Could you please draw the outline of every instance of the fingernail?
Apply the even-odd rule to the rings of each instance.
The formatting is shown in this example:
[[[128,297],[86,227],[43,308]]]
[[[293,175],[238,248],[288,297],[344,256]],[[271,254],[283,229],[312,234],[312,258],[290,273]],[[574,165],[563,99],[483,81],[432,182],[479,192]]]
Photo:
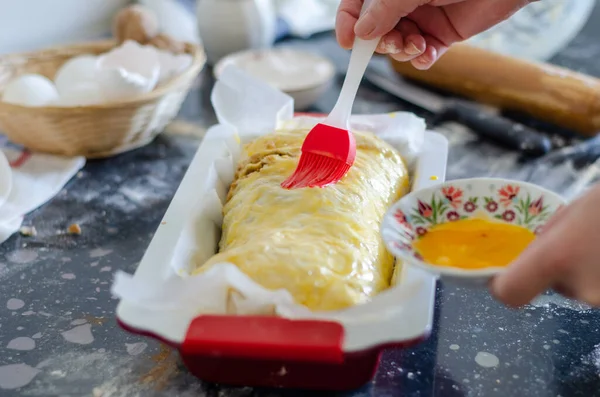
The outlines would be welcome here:
[[[380,46],[382,50],[383,51],[387,54],[391,54],[394,55],[400,53],[401,51],[396,45],[394,41],[384,39],[380,42]]]
[[[414,43],[410,42],[409,42],[404,51],[409,55],[417,55],[422,53],[422,52]]]
[[[355,34],[362,38],[366,38],[375,30],[375,26],[370,20],[369,15],[369,11],[359,18],[359,19],[355,26]]]
[[[416,69],[421,70],[427,70],[429,69],[431,65],[428,61],[421,58],[417,58],[412,60],[412,64]]]
[[[416,62],[422,65],[428,65],[432,62],[430,60],[425,57],[418,57],[414,60],[416,60]]]

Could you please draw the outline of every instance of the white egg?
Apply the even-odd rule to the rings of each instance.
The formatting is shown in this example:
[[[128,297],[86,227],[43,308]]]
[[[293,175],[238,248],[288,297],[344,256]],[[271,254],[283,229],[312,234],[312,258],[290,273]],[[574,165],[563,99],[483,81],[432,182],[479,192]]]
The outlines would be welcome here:
[[[71,107],[93,105],[102,103],[106,101],[103,91],[99,83],[95,82],[85,82],[75,86],[70,87],[69,91],[64,91],[60,93],[60,97],[56,103],[57,106]]]
[[[130,40],[125,42],[120,46],[100,56],[98,60],[98,65],[101,76],[103,88],[106,81],[113,83],[113,88],[105,87],[112,92],[107,93],[111,96],[119,91],[130,92],[133,86],[137,90],[140,84],[146,84],[142,92],[148,92],[154,89],[158,81],[160,70],[160,64],[157,50],[151,46],[143,46],[136,42]],[[119,80],[121,80],[124,87],[119,87]]]
[[[181,73],[187,69],[191,66],[193,62],[193,58],[191,55],[187,54],[178,54],[180,55],[175,55],[176,61],[176,73]]]
[[[26,74],[18,77],[10,82],[5,88],[2,94],[2,100],[5,102],[27,106],[44,106],[50,104],[58,99],[58,93],[55,86],[52,81],[42,75],[32,74]]]
[[[107,100],[119,100],[128,98],[146,93],[152,90],[155,84],[150,84],[148,80],[141,75],[129,72],[122,68],[116,68],[114,69],[100,70],[98,76],[98,80],[104,96]]]
[[[82,55],[70,59],[61,66],[57,72],[54,79],[58,92],[62,94],[83,83],[95,82],[98,68],[97,66],[98,58],[92,55]]]
[[[159,83],[164,82],[176,76],[188,68],[192,63],[192,58],[189,54],[185,54],[175,55],[167,51],[162,50],[158,50],[158,55],[160,66]]]

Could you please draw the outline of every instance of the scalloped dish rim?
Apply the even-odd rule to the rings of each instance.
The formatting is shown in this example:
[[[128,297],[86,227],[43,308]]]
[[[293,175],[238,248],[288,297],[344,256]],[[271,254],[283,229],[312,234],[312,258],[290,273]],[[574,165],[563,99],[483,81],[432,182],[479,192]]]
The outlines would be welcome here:
[[[393,204],[385,214],[380,229],[382,238],[387,249],[395,256],[403,261],[408,265],[421,269],[441,279],[450,278],[457,278],[465,280],[484,279],[486,280],[505,270],[507,266],[497,266],[470,270],[455,266],[444,266],[434,265],[418,259],[406,249],[397,247],[394,240],[384,230],[391,227],[391,223],[397,223],[394,215],[399,211],[404,212],[402,207],[408,202],[426,195],[432,195],[454,185],[461,185],[466,184],[477,185],[476,189],[483,189],[482,185],[514,186],[519,188],[524,187],[531,192],[535,192],[544,197],[551,197],[553,202],[558,203],[555,209],[549,212],[549,216],[543,221],[543,225],[562,207],[567,204],[567,200],[560,195],[544,187],[528,182],[505,178],[487,177],[473,177],[446,181],[409,193]],[[481,194],[474,194],[473,196],[481,197]],[[409,220],[409,225],[414,226]]]

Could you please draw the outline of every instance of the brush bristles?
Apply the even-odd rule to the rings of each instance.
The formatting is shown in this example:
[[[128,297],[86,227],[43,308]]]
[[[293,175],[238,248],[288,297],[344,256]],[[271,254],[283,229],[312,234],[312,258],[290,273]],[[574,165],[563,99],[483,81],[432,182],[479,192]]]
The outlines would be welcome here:
[[[289,189],[309,187],[322,187],[339,182],[351,167],[343,161],[321,155],[310,153],[303,153],[300,158],[299,163],[294,173],[280,185],[284,188]]]

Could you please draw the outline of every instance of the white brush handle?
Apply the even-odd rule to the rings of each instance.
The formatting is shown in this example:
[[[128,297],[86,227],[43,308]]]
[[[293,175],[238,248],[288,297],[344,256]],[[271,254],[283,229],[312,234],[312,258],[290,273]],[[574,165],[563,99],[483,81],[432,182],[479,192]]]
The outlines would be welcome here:
[[[357,92],[367,67],[380,40],[380,38],[369,40],[363,40],[356,37],[353,47],[348,68],[340,95],[333,109],[325,121],[325,124],[339,128],[349,130],[349,121],[352,109]],[[362,16],[370,5],[371,0],[364,0],[360,15]]]

